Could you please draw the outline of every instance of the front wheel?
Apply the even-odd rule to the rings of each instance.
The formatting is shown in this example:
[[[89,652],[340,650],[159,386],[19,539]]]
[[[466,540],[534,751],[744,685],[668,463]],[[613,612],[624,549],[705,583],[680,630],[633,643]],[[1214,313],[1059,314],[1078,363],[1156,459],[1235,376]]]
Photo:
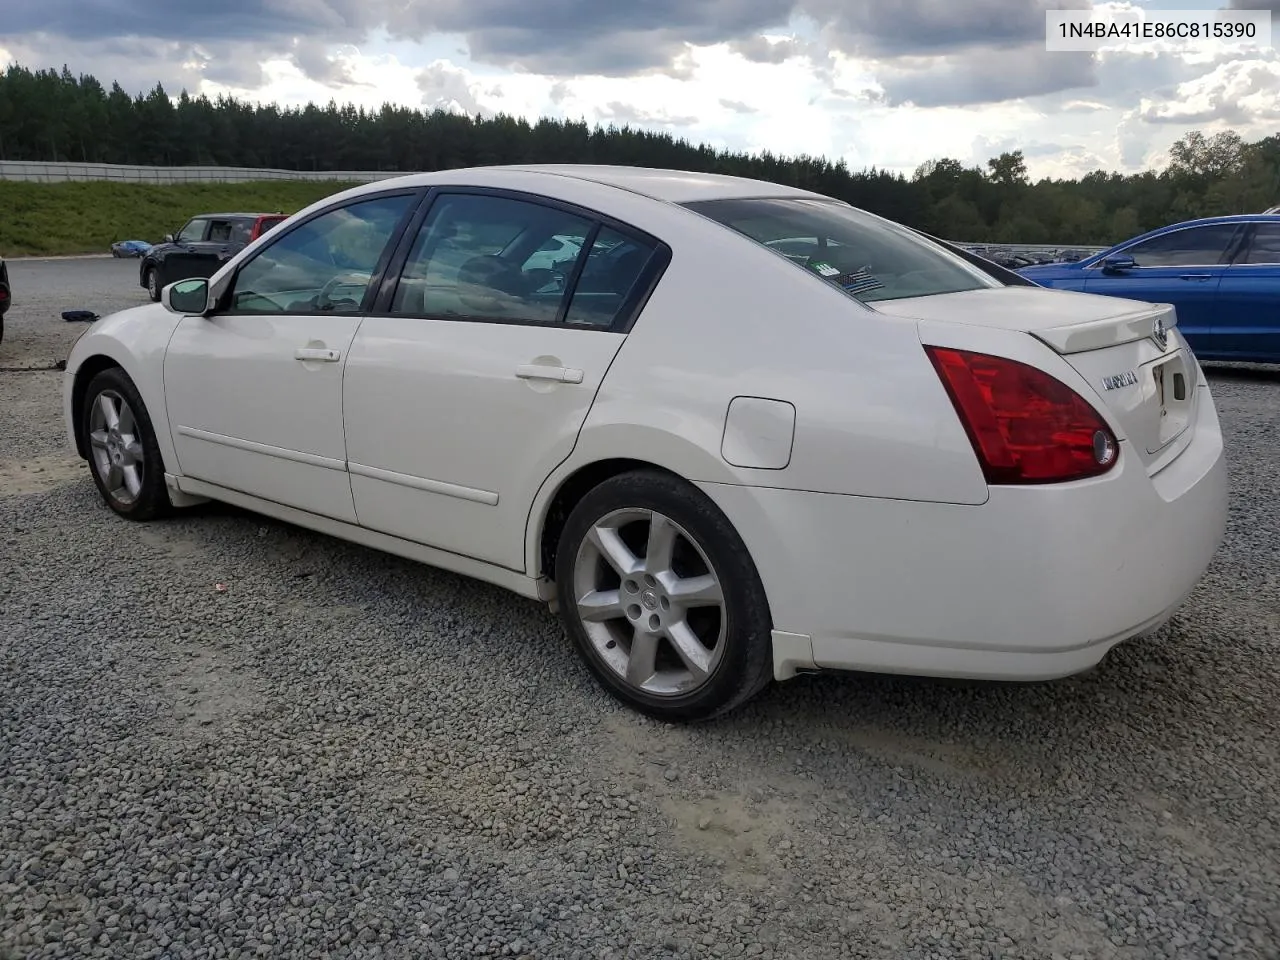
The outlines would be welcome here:
[[[149,415],[134,383],[122,369],[113,367],[96,374],[88,386],[81,411],[82,423],[94,482],[106,503],[119,515],[136,520],[148,520],[169,512],[171,504],[164,479],[164,465]]]
[[[152,267],[147,269],[146,274],[146,287],[151,300],[154,302],[159,302],[161,298],[161,287],[158,272],[158,268]]]
[[[699,721],[727,713],[757,694],[772,678],[771,620],[760,577],[742,540],[722,512],[702,492],[678,478],[656,471],[636,471],[616,476],[590,491],[568,515],[555,558],[559,607],[577,649],[597,679],[618,700],[647,715],[665,721]]]

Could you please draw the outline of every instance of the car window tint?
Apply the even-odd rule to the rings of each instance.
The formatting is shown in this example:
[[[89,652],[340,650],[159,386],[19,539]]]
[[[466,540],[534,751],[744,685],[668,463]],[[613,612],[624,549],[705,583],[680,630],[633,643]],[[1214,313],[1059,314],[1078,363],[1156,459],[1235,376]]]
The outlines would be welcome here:
[[[232,233],[232,222],[224,220],[215,220],[211,224],[207,240],[212,243],[225,243],[230,240]]]
[[[194,219],[184,226],[175,239],[176,242],[187,243],[200,242],[204,235],[205,227],[208,221],[203,219]]]
[[[391,313],[418,316],[449,317],[514,322],[550,323],[557,320],[569,277],[593,224],[591,220],[544,205],[502,197],[446,194],[438,200],[413,243],[394,296]]]
[[[257,229],[257,235],[260,236],[268,232],[283,222],[288,218],[283,217],[267,218],[263,219]],[[252,225],[249,226],[252,234]]]
[[[1139,267],[1188,266],[1214,265],[1222,261],[1238,228],[1235,224],[1217,224],[1172,231],[1123,249],[1123,254],[1132,257]]]
[[[365,200],[326,212],[283,235],[262,249],[237,273],[230,308],[237,311],[270,313],[355,312],[361,308],[374,270],[397,225],[416,197],[409,194]]]
[[[250,241],[253,224],[249,221],[237,221],[232,224],[230,239],[233,243],[244,245]]]
[[[627,237],[615,230],[605,227],[598,233],[574,290],[565,319],[568,324],[609,327],[614,324],[654,253],[654,246]]]
[[[861,301],[868,302],[926,296],[999,286],[995,279],[909,229],[835,201],[816,199],[749,198],[689,202],[685,206],[759,243]]]
[[[1280,264],[1280,224],[1264,224],[1257,225],[1247,253],[1237,262],[1249,264]]]

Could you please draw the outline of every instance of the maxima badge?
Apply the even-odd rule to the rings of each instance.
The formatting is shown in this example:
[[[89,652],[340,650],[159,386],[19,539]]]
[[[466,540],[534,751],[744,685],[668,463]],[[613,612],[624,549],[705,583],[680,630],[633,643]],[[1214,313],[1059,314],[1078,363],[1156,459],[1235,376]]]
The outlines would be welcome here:
[[[1113,390],[1138,383],[1138,378],[1135,371],[1131,370],[1121,374],[1103,377],[1102,381],[1105,390]]]

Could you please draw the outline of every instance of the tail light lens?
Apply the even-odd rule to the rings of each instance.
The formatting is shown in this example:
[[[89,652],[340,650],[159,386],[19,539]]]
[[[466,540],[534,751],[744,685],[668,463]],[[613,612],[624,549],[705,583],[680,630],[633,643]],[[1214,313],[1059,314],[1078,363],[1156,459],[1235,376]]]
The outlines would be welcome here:
[[[1099,475],[1111,469],[1118,460],[1118,441],[1099,413],[1078,393],[1045,372],[1014,360],[961,350],[926,345],[926,349],[971,440],[988,484],[1038,484],[1071,481]]]

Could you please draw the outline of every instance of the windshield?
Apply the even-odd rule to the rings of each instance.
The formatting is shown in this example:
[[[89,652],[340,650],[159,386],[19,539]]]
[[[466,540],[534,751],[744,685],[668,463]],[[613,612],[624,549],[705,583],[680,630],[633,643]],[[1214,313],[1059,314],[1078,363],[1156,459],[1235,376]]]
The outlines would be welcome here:
[[[1001,286],[1000,282],[904,227],[831,200],[752,198],[688,202],[685,206],[759,242],[866,303],[957,292]]]

